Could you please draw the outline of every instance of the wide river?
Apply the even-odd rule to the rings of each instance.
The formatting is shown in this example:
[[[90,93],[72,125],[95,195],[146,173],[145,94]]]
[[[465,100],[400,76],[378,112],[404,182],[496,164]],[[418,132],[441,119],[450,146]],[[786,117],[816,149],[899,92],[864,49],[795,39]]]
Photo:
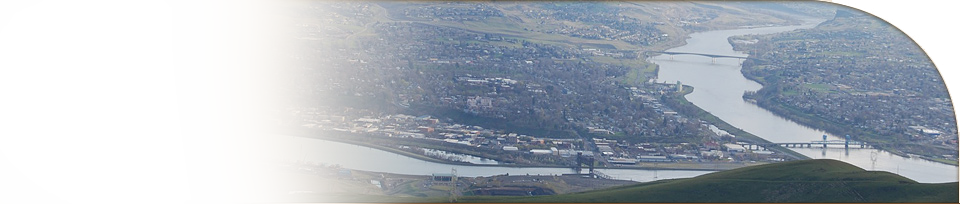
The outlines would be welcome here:
[[[356,145],[302,137],[282,136],[284,145],[292,151],[284,151],[283,159],[294,161],[303,161],[320,163],[330,165],[336,164],[346,168],[369,171],[414,175],[429,175],[435,173],[450,173],[452,169],[456,169],[458,175],[468,177],[500,175],[504,174],[517,175],[557,175],[575,172],[570,168],[511,167],[491,166],[470,166],[445,164],[430,162],[372,148]],[[663,179],[692,177],[712,172],[712,171],[661,170],[611,169],[599,169],[601,173],[608,175],[617,179],[639,181],[651,181]]]
[[[686,96],[687,100],[727,122],[735,126],[772,142],[808,142],[822,139],[825,132],[800,125],[785,119],[742,99],[744,91],[755,91],[761,88],[760,84],[745,78],[740,71],[739,60],[732,58],[717,58],[715,62],[709,57],[694,55],[680,55],[670,56],[662,55],[649,59],[660,66],[658,81],[668,83],[680,82],[694,87],[694,92]],[[846,150],[840,148],[793,148],[791,149],[812,158],[822,158],[840,160],[868,170],[878,170],[896,173],[914,180],[927,183],[953,182],[958,181],[958,167],[924,160],[900,157],[885,151],[854,148]],[[692,34],[687,41],[687,45],[668,50],[668,52],[686,52],[733,56],[748,56],[733,49],[726,39],[731,36],[751,34],[767,34],[814,27],[813,22],[804,25],[715,31]],[[830,135],[829,140],[838,140],[843,138]]]
[[[824,132],[799,125],[775,115],[741,99],[743,92],[758,90],[762,85],[747,79],[741,74],[738,59],[720,58],[713,62],[709,57],[678,55],[671,58],[665,55],[649,59],[660,65],[659,82],[674,83],[679,80],[684,84],[694,86],[696,91],[686,96],[688,100],[735,126],[773,142],[800,142],[820,140]],[[458,175],[471,177],[507,174],[516,175],[552,175],[574,172],[567,168],[540,168],[454,165],[429,162],[371,148],[356,145],[299,137],[281,137],[283,145],[295,151],[284,151],[283,159],[313,162],[331,165],[335,164],[352,169],[414,175],[429,175],[435,173],[448,173],[455,168]],[[840,149],[796,148],[792,149],[812,158],[826,158],[844,161],[868,170],[880,170],[896,173],[921,182],[930,183],[953,182],[958,180],[958,167],[923,160],[900,157],[887,152],[870,149]],[[701,53],[738,56],[747,56],[733,50],[726,38],[737,35],[774,33],[811,27],[815,24],[715,31],[692,34],[685,45],[667,51]],[[601,169],[600,172],[618,179],[638,181],[650,181],[662,179],[692,177],[708,173],[711,171]],[[871,159],[871,154],[876,154],[876,160]]]

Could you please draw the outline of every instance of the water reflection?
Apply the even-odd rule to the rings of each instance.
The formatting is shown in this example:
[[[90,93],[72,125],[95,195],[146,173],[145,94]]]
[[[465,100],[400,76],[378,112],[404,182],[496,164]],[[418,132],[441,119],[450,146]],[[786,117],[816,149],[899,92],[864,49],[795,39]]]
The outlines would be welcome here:
[[[470,163],[475,164],[499,164],[499,162],[495,160],[470,155],[453,153],[441,150],[429,149],[422,149],[426,155],[436,158],[440,158],[451,161],[457,161]]]

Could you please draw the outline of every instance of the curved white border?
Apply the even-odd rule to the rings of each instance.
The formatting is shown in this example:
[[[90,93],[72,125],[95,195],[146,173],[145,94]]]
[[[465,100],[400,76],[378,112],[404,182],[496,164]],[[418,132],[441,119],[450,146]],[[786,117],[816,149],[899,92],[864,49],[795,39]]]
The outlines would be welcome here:
[[[0,96],[0,180],[0,203],[95,202],[117,203],[140,201],[151,192],[163,192],[169,195],[148,202],[181,202],[187,192],[179,190],[185,187],[182,140],[176,126],[177,108],[175,77],[174,42],[172,36],[176,26],[171,22],[173,7],[165,2],[95,0],[83,2],[59,0],[44,1],[0,1]]]
[[[904,1],[882,0],[836,0],[832,2],[862,10],[885,20],[898,28],[913,39],[926,53],[937,67],[949,91],[956,114],[957,98],[960,94],[960,58],[956,54],[960,45],[960,39],[956,36],[957,30],[953,21],[960,18],[956,9],[957,4],[952,1]]]
[[[178,203],[198,199],[187,189],[196,184],[196,177],[202,177],[212,183],[229,182],[229,177],[206,179],[207,172],[198,174],[193,165],[182,162],[183,157],[201,155],[206,157],[194,160],[214,161],[223,149],[192,149],[199,135],[184,132],[201,132],[184,125],[182,111],[201,112],[208,117],[222,117],[224,127],[244,123],[226,118],[239,106],[250,95],[245,92],[217,95],[216,90],[224,87],[249,86],[247,78],[257,76],[256,70],[249,70],[242,75],[229,75],[247,64],[250,47],[230,47],[261,36],[249,25],[270,25],[269,14],[259,13],[265,0],[135,1],[105,0],[83,1],[49,0],[45,1],[0,1],[0,105],[0,165],[0,203],[63,202],[129,203],[136,202]],[[912,37],[927,53],[940,70],[952,96],[960,96],[960,74],[957,57],[953,55],[960,44],[955,36],[955,20],[960,18],[950,1],[835,0],[835,2],[863,10],[886,20]],[[186,96],[205,97],[214,101],[190,101],[196,98],[183,98],[182,86],[195,86],[199,91],[186,92]],[[187,78],[185,85],[182,73],[201,72],[198,79]],[[199,102],[205,105],[188,107],[178,106]],[[225,163],[209,164],[222,170]],[[205,136],[204,140],[219,141],[217,137]],[[217,109],[221,103],[234,106]],[[204,76],[226,76],[222,78],[204,78]],[[240,60],[225,63],[221,59]],[[116,60],[96,61],[105,57]],[[204,192],[215,194],[234,191]],[[115,127],[105,132],[101,127]],[[161,197],[154,197],[158,193],[167,193]]]

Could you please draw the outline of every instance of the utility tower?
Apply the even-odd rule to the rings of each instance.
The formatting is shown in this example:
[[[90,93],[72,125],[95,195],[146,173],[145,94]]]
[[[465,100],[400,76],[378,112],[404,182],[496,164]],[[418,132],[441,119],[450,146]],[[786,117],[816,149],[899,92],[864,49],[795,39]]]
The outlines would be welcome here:
[[[452,176],[451,181],[452,183],[451,188],[449,194],[450,192],[449,202],[456,202],[459,193],[458,184],[458,179],[457,172],[456,168],[452,168],[451,171]]]

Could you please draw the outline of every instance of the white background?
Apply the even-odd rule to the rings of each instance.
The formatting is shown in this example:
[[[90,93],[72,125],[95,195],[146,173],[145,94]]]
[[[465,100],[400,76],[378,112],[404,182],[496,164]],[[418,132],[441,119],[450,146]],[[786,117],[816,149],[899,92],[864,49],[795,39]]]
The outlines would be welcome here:
[[[147,1],[107,0],[73,1],[61,0],[15,1],[0,1],[0,203],[58,202],[81,203],[170,203],[228,201],[244,200],[241,186],[250,184],[235,180],[249,172],[240,168],[253,140],[248,137],[257,132],[256,121],[241,120],[257,113],[257,108],[269,103],[270,94],[263,87],[274,83],[263,68],[285,48],[266,41],[283,21],[277,18],[276,6],[255,0]],[[960,80],[958,69],[956,21],[960,17],[949,1],[899,1],[847,0],[838,2],[877,15],[903,30],[923,47],[940,70],[954,97]]]

